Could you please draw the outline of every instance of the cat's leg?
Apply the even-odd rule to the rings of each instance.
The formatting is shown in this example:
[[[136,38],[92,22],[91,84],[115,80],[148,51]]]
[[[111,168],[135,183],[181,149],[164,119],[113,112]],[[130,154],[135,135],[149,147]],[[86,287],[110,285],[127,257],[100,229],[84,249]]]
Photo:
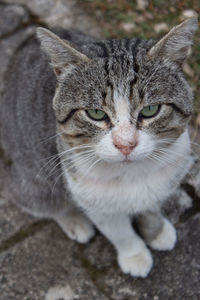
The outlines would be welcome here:
[[[162,216],[160,212],[149,212],[142,215],[141,215],[137,218],[137,222],[141,235],[142,235],[149,246],[154,249],[163,251],[167,250],[171,250],[174,248],[176,241],[177,237],[176,235],[176,231],[174,227],[170,222],[169,220]]]
[[[95,234],[95,230],[93,225],[86,215],[85,215],[77,208],[70,204],[64,212],[54,215],[54,219],[58,224],[66,235],[71,239],[76,241],[80,243],[87,243]]]
[[[91,218],[97,227],[112,243],[115,247],[117,251],[118,257],[118,262],[123,272],[138,277],[146,277],[151,269],[153,262],[152,257],[150,252],[146,246],[143,240],[137,235],[132,226],[130,218],[128,215],[102,215],[98,214],[92,215]]]

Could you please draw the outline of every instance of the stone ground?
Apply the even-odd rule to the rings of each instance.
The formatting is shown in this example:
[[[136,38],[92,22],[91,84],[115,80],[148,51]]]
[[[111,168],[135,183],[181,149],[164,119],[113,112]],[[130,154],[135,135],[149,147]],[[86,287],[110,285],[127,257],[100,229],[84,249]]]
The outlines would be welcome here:
[[[192,176],[188,177],[176,194],[166,206],[165,211],[176,225],[178,233],[178,242],[176,247],[172,252],[158,253],[153,251],[154,261],[154,268],[147,279],[135,279],[121,273],[116,263],[116,258],[113,247],[99,234],[87,245],[80,245],[68,239],[62,232],[55,223],[36,219],[27,215],[18,209],[9,200],[9,188],[6,184],[7,168],[9,163],[4,154],[0,152],[0,279],[0,300],[97,300],[141,300],[145,299],[162,300],[186,300],[190,299],[195,300],[200,299],[200,182],[200,164],[197,160],[191,172]],[[37,25],[48,26],[53,26],[57,25],[80,30],[101,37],[101,32],[94,20],[89,19],[74,0],[6,0],[0,4],[0,94],[6,86],[2,79],[11,57],[22,43],[34,32]]]

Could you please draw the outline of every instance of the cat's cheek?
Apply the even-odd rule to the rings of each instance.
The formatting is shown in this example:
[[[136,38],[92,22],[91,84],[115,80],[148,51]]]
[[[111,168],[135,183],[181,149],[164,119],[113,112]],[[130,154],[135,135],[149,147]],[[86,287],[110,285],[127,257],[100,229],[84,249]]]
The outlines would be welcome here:
[[[150,156],[155,149],[157,143],[155,138],[152,134],[145,132],[141,130],[138,130],[138,144],[134,149],[130,155],[130,159],[134,161],[135,160],[141,160],[146,158]]]
[[[123,160],[124,159],[124,155],[118,150],[116,148],[113,144],[111,130],[109,133],[104,136],[96,146],[95,149],[98,156],[103,160],[109,162],[119,162]]]

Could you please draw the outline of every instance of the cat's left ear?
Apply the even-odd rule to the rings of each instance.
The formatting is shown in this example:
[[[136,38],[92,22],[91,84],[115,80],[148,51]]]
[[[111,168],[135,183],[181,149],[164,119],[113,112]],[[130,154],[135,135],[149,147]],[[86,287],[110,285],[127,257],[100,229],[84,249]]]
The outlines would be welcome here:
[[[186,59],[187,59],[190,48],[192,44],[193,38],[198,26],[198,21],[196,17],[192,18],[188,19],[177,26],[173,27],[168,34],[167,34],[160,40],[148,51],[148,55],[153,58],[161,57],[161,56],[177,63],[181,66]]]
[[[41,43],[41,47],[47,54],[49,56],[56,75],[59,76],[66,70],[71,66],[83,63],[89,62],[90,60],[87,56],[77,50],[67,41],[61,39],[56,35],[52,32],[44,28],[39,27],[38,29],[37,27],[37,36]]]

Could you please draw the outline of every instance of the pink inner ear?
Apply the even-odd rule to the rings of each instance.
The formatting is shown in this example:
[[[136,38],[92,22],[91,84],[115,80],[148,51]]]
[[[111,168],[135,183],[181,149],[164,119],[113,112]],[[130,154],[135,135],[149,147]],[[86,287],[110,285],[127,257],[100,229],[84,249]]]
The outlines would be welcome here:
[[[58,77],[62,72],[61,68],[57,67],[54,67],[54,68],[55,73]]]
[[[112,138],[114,146],[121,152],[125,155],[129,155],[136,146],[137,146],[138,142],[137,133],[136,128],[129,124],[121,124],[113,129],[112,132]]]

